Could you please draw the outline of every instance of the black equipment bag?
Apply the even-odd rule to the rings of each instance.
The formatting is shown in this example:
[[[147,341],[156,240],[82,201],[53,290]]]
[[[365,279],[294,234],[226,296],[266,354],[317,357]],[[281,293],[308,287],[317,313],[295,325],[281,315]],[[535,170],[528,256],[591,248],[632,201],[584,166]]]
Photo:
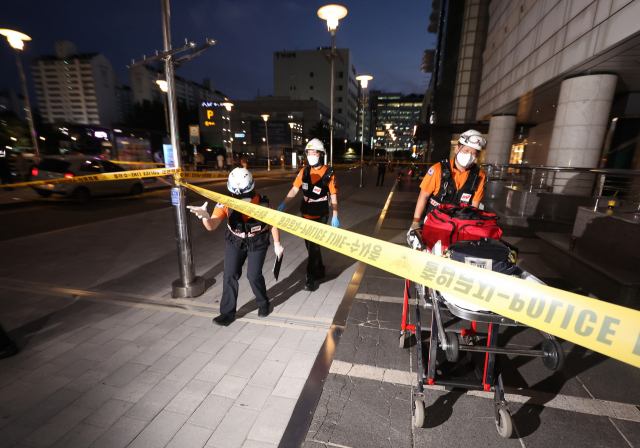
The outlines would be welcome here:
[[[483,238],[479,240],[468,240],[456,242],[450,245],[443,255],[443,257],[452,259],[467,264],[509,275],[515,274],[519,268],[516,265],[516,252],[503,243],[499,241],[488,238]]]

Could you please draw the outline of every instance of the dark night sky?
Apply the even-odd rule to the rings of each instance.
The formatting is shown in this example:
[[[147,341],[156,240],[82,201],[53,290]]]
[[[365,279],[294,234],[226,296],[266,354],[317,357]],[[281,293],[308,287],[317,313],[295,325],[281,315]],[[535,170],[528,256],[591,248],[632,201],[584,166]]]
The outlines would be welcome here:
[[[171,0],[173,46],[180,46],[186,37],[201,45],[206,37],[212,37],[219,41],[216,45],[178,70],[176,74],[200,83],[203,77],[214,79],[216,88],[234,100],[253,99],[260,90],[261,95],[273,94],[273,51],[310,49],[331,44],[325,21],[317,18],[317,9],[328,2],[324,1],[215,0]],[[33,41],[26,43],[23,58],[31,91],[30,60],[38,56],[55,53],[54,40],[69,40],[75,43],[79,52],[101,52],[107,57],[127,85],[129,70],[125,67],[132,59],[141,60],[142,54],[151,55],[162,46],[160,1],[153,0],[5,0],[0,7],[0,27],[18,30],[32,37]],[[350,48],[358,74],[371,74],[374,78],[369,88],[406,93],[424,93],[428,76],[420,72],[422,51],[435,46],[435,36],[426,32],[431,6],[427,0],[405,0],[393,3],[379,0],[351,0],[340,3],[350,11],[340,22],[336,36],[336,46]],[[4,37],[0,36],[0,68],[0,90],[9,87],[21,92],[14,56]]]

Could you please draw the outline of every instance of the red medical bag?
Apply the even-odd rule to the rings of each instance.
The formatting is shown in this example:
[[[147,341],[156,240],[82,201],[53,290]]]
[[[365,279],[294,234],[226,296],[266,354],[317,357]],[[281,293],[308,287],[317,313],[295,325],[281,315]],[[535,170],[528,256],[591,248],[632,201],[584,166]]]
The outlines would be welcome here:
[[[437,241],[441,241],[443,250],[457,241],[472,240],[478,240],[482,238],[487,238],[498,240],[502,237],[503,231],[497,224],[498,216],[493,213],[488,213],[471,206],[465,205],[458,206],[442,204],[427,215],[423,226],[422,239],[430,250]]]

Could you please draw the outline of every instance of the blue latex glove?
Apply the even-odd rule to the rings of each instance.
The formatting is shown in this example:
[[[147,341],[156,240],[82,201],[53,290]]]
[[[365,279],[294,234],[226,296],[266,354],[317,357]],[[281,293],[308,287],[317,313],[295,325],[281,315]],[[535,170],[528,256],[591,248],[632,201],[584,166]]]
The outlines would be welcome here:
[[[279,211],[283,211],[286,205],[286,202],[282,202],[278,207],[277,210]]]
[[[331,224],[334,227],[339,227],[339,221],[338,217],[332,217]]]

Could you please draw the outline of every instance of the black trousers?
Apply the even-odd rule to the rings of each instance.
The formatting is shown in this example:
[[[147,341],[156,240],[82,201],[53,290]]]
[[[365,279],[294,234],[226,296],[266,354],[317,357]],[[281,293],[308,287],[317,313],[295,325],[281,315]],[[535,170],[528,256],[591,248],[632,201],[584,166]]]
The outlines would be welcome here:
[[[321,246],[305,239],[305,243],[308,253],[307,276],[314,280],[325,276],[325,268],[322,261],[321,250]],[[328,221],[328,215],[326,215],[310,220],[326,224]]]
[[[376,183],[376,186],[378,186],[379,182],[381,186],[382,184],[383,186],[384,182],[385,171],[378,171],[378,175]],[[380,181],[381,179],[381,183]]]
[[[270,304],[267,295],[265,280],[262,271],[268,247],[255,251],[242,250],[227,241],[225,251],[223,291],[220,307],[221,314],[234,316],[237,310],[238,282],[242,272],[242,267],[248,257],[247,277],[256,298],[257,305],[261,308],[266,307]]]

